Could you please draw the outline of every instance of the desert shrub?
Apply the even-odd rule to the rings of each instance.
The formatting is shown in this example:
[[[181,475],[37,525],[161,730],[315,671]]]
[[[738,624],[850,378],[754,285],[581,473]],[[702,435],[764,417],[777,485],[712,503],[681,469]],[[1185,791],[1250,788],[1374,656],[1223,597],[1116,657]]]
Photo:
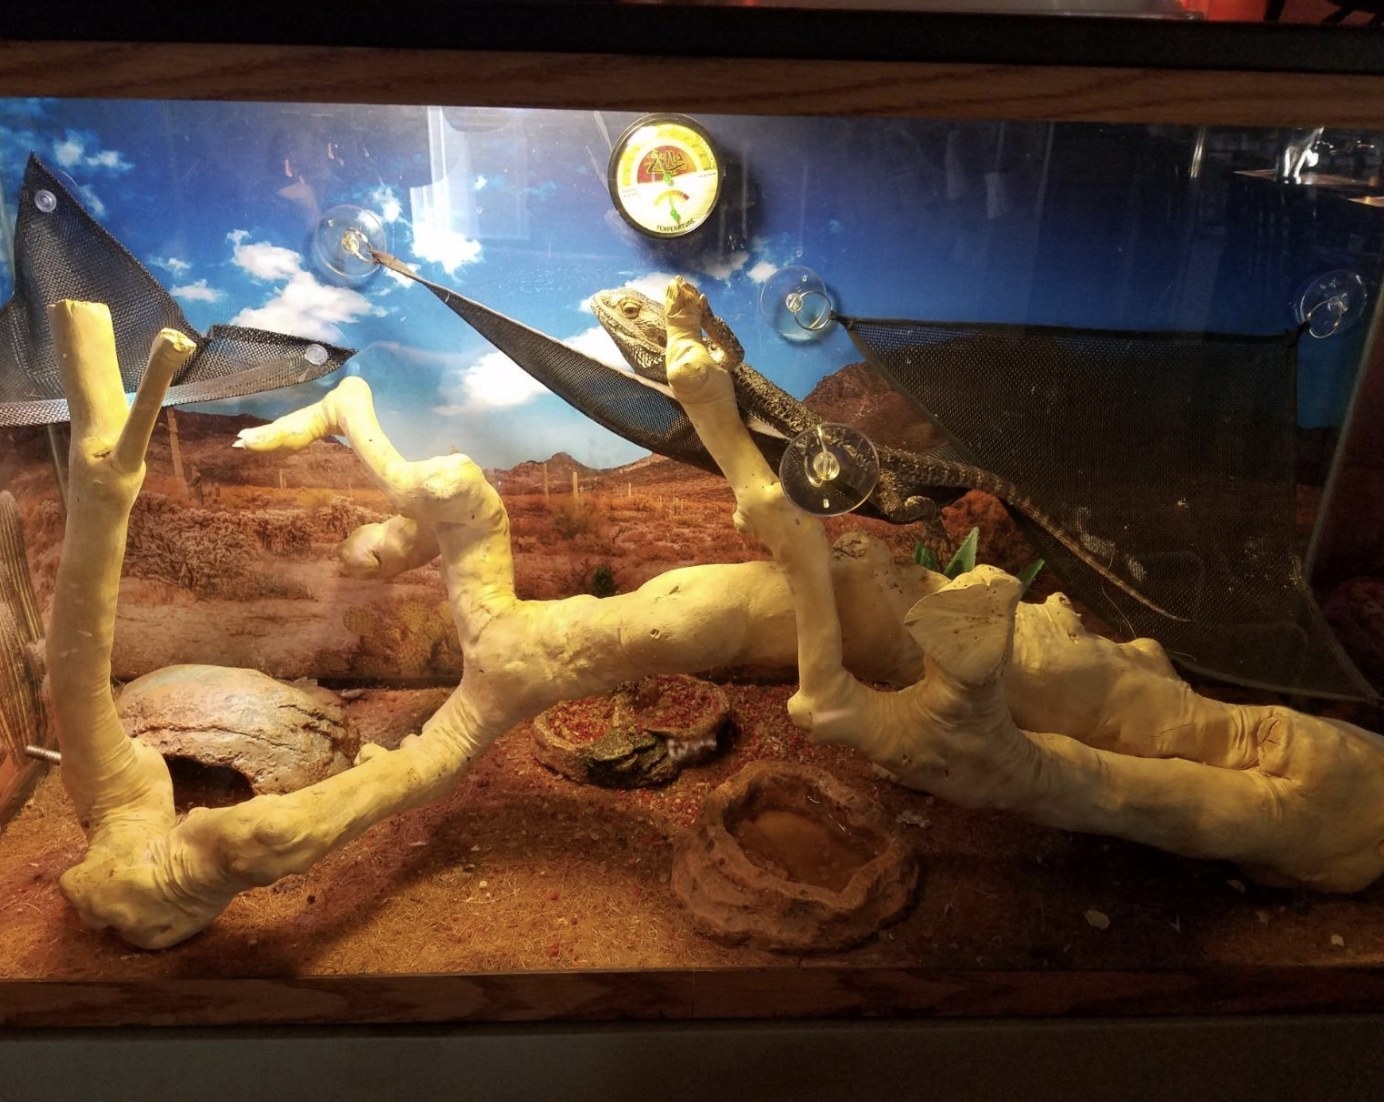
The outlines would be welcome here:
[[[241,509],[252,509],[272,507],[277,499],[268,488],[251,486],[227,486],[223,488],[221,499],[223,504]]]
[[[574,540],[591,532],[594,526],[594,514],[591,509],[578,505],[565,504],[553,510],[550,524],[559,537],[565,540]]]
[[[585,594],[601,597],[611,596],[619,592],[619,585],[613,568],[609,562],[598,562],[589,557],[578,560],[569,560],[552,572],[552,581],[556,592],[543,595],[547,597],[564,597]]]
[[[259,550],[255,540],[244,531],[235,514],[179,506],[163,495],[147,494],[137,499],[131,513],[124,569],[129,576],[150,578],[170,582],[204,597],[238,596]]]
[[[26,543],[33,548],[40,548],[60,543],[63,537],[65,528],[65,514],[61,504],[57,499],[45,497],[33,502],[31,506],[23,511],[23,517],[26,535]]]
[[[293,509],[274,508],[240,514],[242,523],[261,548],[280,557],[300,558],[305,557],[311,553],[311,535],[307,521],[302,513]]]
[[[385,519],[385,515],[374,510],[359,505],[344,496],[334,495],[327,503],[316,508],[311,515],[312,534],[324,541],[339,542],[360,526],[371,523],[377,523]]]
[[[644,514],[660,512],[660,503],[656,498],[640,493],[627,498],[624,503],[624,507],[631,512]]]
[[[462,664],[461,647],[446,600],[407,599],[402,601],[380,601],[367,606],[353,606],[343,610],[343,625],[361,637],[351,663],[354,675],[384,678],[430,678],[454,679]]]
[[[335,648],[320,648],[315,651],[309,668],[313,676],[320,677],[338,677],[348,675],[351,670],[351,655]]]
[[[245,577],[239,591],[243,599],[311,600],[314,592],[303,581],[277,573],[265,572],[258,572]]]
[[[45,497],[21,502],[31,581],[40,606],[46,604],[54,589],[65,525],[65,514],[58,499]]]
[[[613,570],[609,563],[601,563],[595,567],[590,576],[589,592],[596,597],[602,598],[614,595],[618,590]]]
[[[336,499],[341,496],[328,487],[319,487],[303,486],[296,489],[293,496],[294,505],[305,512],[312,513],[323,507],[328,506]]]

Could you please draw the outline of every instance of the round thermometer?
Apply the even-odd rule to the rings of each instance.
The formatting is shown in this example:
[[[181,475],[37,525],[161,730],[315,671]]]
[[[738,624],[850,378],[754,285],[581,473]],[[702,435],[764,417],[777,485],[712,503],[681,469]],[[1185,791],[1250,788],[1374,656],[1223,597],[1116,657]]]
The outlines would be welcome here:
[[[613,147],[608,170],[608,184],[613,203],[626,221],[639,231],[658,238],[671,238],[688,234],[704,224],[715,207],[720,194],[723,173],[720,159],[706,132],[691,119],[681,115],[645,115],[627,128]]]

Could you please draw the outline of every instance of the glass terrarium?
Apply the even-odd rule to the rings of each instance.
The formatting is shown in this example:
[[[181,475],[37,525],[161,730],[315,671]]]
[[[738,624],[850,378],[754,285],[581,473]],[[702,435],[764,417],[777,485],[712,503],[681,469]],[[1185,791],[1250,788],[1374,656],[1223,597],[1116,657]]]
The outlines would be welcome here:
[[[1226,28],[1104,22],[1104,68],[1046,23],[994,17],[981,40],[997,57],[902,55],[893,42],[974,19],[891,11],[867,37],[844,12],[622,7],[619,33],[593,62],[611,8],[549,11],[574,37],[467,43],[341,39],[309,46],[270,19],[254,42],[179,45],[135,25],[118,45],[38,40],[0,69],[0,207],[6,236],[0,319],[0,854],[0,981],[12,1025],[322,1020],[340,1021],[916,1013],[1045,1014],[1055,1003],[1141,1013],[1226,1011],[1248,996],[1279,1010],[1372,984],[1384,941],[1384,755],[1378,706],[1384,676],[1377,316],[1384,266],[1384,128],[1377,65],[1332,75],[1312,35],[1295,59],[1249,53],[1240,71],[1217,64]],[[809,43],[837,30],[837,57],[816,62]],[[71,1006],[52,994],[64,984],[103,995]],[[1150,993],[1169,972],[1188,980],[1178,996]],[[1197,978],[1233,974],[1221,995]]]

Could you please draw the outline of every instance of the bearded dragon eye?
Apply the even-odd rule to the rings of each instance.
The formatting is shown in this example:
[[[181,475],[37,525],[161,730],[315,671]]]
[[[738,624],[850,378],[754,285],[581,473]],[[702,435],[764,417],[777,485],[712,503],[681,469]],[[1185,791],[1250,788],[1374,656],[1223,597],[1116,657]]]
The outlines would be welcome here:
[[[640,313],[640,308],[638,303],[634,300],[626,299],[619,304],[619,309],[624,316],[632,320],[638,317]]]

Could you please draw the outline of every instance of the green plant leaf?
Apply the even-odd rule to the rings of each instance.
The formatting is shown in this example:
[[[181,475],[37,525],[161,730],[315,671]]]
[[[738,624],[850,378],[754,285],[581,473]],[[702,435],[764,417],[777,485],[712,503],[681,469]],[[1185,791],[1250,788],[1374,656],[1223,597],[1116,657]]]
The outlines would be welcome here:
[[[973,527],[947,565],[943,572],[949,579],[953,579],[960,575],[973,569],[976,564],[979,535],[979,527]]]
[[[939,566],[935,557],[929,548],[920,542],[915,545],[913,558],[915,563],[933,572],[939,572]]]
[[[1036,577],[1045,565],[1045,559],[1039,558],[1026,566],[1017,576],[1022,585],[1021,594],[1026,593]]]

